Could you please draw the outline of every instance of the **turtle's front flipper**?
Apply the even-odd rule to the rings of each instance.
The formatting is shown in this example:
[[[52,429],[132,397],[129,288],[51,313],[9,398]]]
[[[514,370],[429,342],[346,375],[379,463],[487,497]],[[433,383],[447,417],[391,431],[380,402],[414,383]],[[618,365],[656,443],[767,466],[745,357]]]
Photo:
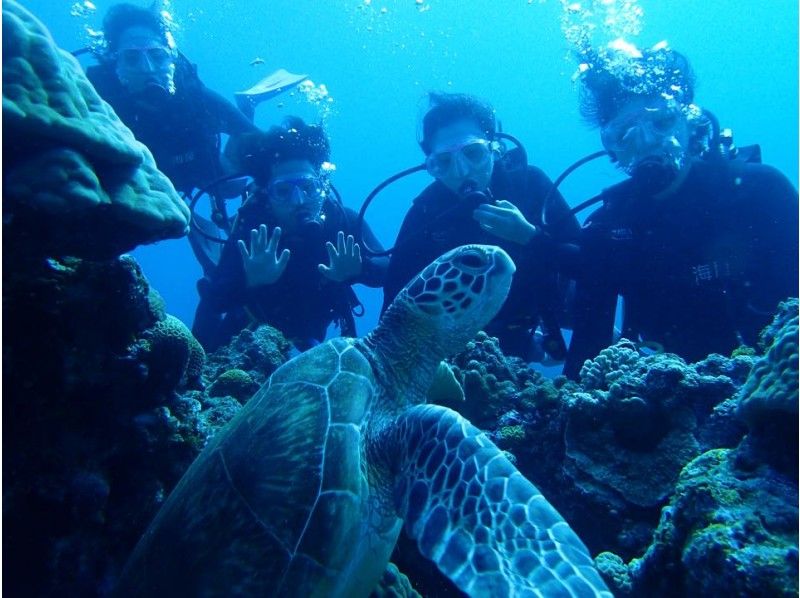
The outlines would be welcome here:
[[[434,405],[421,405],[412,408],[399,417],[391,443],[399,462],[395,490],[395,500],[408,532],[417,542],[422,553],[433,561],[462,590],[472,596],[611,596],[595,568],[586,547],[554,508],[483,433],[454,411]]]

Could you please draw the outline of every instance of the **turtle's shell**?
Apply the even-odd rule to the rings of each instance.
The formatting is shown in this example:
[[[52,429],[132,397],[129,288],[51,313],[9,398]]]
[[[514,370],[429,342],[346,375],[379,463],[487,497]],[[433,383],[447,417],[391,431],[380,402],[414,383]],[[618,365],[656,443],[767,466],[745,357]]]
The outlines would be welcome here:
[[[137,586],[143,593],[185,595],[366,595],[381,576],[393,546],[400,523],[392,516],[375,523],[374,490],[370,484],[364,444],[365,421],[377,394],[371,366],[351,339],[335,339],[298,356],[277,370],[266,384],[204,450],[170,496],[136,550],[126,570],[123,586]]]

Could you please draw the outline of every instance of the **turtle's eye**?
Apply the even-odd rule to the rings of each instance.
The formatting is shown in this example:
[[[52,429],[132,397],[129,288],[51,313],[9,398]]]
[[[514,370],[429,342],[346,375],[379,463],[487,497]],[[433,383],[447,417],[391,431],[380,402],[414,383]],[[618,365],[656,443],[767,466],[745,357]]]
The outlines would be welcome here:
[[[469,249],[456,256],[453,261],[456,266],[472,270],[483,269],[488,265],[488,257],[485,253],[475,249]]]

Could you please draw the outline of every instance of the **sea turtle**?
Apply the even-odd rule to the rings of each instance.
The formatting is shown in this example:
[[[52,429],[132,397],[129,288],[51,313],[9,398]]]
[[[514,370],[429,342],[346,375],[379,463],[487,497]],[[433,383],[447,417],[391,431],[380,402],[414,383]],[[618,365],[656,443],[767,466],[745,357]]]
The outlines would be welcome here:
[[[210,442],[174,489],[130,557],[119,586],[121,596],[367,596],[381,577],[403,524],[424,554],[465,593],[475,596],[610,596],[584,545],[544,497],[484,434],[453,410],[423,402],[441,359],[459,350],[497,313],[507,294],[515,267],[508,255],[499,247],[471,245],[457,248],[435,260],[399,294],[374,331],[362,339],[336,338],[309,350],[280,367],[246,405]]]

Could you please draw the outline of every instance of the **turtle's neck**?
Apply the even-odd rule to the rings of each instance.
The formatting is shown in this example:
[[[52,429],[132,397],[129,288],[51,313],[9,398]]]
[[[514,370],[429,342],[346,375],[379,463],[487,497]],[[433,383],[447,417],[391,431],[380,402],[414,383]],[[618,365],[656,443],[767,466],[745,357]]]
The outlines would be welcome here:
[[[424,401],[440,361],[449,355],[439,331],[425,329],[426,319],[416,316],[407,309],[402,297],[398,297],[383,315],[378,327],[361,340],[375,360],[377,369],[386,377],[399,400],[420,403]]]

